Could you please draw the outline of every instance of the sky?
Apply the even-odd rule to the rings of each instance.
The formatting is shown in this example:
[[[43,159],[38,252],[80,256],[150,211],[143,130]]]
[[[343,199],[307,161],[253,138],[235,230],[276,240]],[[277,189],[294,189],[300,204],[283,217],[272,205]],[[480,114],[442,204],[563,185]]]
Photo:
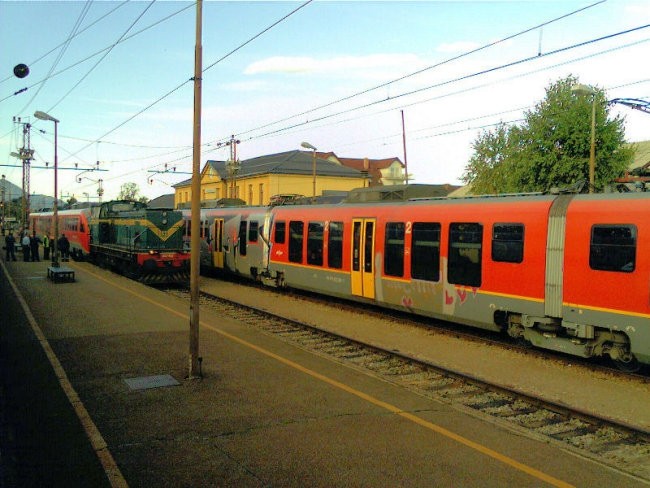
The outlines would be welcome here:
[[[407,162],[411,184],[460,184],[476,138],[499,123],[516,123],[542,99],[549,84],[573,74],[582,83],[605,89],[608,97],[650,100],[650,4],[647,0],[505,1],[419,1],[203,2],[201,161],[229,159],[232,146],[224,145],[234,134],[238,160],[299,149],[305,140],[322,152],[334,152],[338,157],[380,159],[397,157]],[[196,3],[172,1],[0,1],[0,169],[9,181],[22,187],[22,163],[10,154],[23,146],[23,125],[31,124],[31,193],[53,195],[54,122],[35,119],[34,111],[42,111],[58,119],[58,187],[61,198],[97,201],[98,180],[103,180],[104,200],[116,197],[124,183],[135,183],[144,197],[152,198],[173,192],[172,185],[191,177],[192,163]],[[611,105],[610,114],[624,116],[627,142],[650,140],[650,115],[622,105]],[[22,62],[30,68],[28,77],[14,77],[12,68]]]

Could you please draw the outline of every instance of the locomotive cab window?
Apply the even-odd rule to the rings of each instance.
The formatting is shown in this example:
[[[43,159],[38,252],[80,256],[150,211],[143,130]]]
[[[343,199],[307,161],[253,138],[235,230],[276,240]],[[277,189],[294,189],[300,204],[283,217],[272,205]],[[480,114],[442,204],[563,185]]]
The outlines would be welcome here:
[[[280,244],[284,244],[286,237],[286,221],[277,221],[274,226],[275,229],[274,234],[274,242]]]
[[[335,268],[339,269],[342,268],[343,244],[343,222],[329,222],[328,243],[328,266],[331,268]]]
[[[239,254],[242,256],[246,256],[247,252],[247,223],[244,219],[240,223],[238,240],[239,250]]]
[[[303,257],[304,224],[302,221],[290,221],[289,226],[289,261],[291,262],[302,263]]]
[[[417,279],[438,282],[440,274],[440,241],[441,225],[438,223],[414,222],[412,228],[411,259],[411,275],[413,279]]]
[[[523,261],[524,239],[524,225],[512,223],[499,223],[493,225],[492,242],[492,260],[496,262],[501,262],[520,263]]]
[[[257,221],[251,221],[249,225],[248,238],[249,242],[257,242],[258,240],[258,229],[259,225]]]
[[[590,253],[589,262],[591,269],[604,271],[625,272],[629,273],[633,272],[635,268],[637,229],[635,225],[596,225],[592,227],[591,234]]]
[[[483,226],[478,223],[454,223],[450,224],[450,231],[448,257],[448,283],[477,287],[481,286],[482,276],[481,272],[482,256],[482,244]]]
[[[405,224],[401,222],[390,223],[390,222],[386,224],[385,234],[384,269],[384,274],[388,276],[395,276],[402,277],[404,273],[404,246]]]
[[[309,222],[308,225],[307,252],[307,263],[312,265],[323,266],[323,246],[324,224],[321,222]]]

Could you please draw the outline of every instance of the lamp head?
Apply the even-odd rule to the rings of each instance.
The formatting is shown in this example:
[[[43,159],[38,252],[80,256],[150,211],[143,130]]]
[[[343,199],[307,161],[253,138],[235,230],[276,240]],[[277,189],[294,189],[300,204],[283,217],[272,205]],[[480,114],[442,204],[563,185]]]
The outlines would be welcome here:
[[[44,112],[40,111],[36,111],[33,116],[40,120],[51,121],[52,121],[58,124],[59,120]]]
[[[309,143],[307,142],[302,142],[301,145],[301,147],[315,151],[318,149]]]

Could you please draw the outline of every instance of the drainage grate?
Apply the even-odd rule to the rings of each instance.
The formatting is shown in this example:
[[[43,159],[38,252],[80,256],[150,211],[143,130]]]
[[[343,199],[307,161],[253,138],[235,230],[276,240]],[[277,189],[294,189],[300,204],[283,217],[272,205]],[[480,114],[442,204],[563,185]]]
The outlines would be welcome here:
[[[177,386],[181,384],[170,375],[157,375],[155,376],[150,376],[124,379],[125,383],[133,390],[141,390],[148,389],[171,386]]]

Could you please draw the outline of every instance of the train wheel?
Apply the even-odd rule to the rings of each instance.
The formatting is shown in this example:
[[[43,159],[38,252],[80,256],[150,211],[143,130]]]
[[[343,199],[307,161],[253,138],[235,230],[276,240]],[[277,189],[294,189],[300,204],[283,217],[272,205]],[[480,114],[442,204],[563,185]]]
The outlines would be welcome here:
[[[631,354],[626,355],[628,356],[613,360],[613,362],[617,368],[621,371],[628,373],[634,373],[640,370],[641,366],[637,359]]]

